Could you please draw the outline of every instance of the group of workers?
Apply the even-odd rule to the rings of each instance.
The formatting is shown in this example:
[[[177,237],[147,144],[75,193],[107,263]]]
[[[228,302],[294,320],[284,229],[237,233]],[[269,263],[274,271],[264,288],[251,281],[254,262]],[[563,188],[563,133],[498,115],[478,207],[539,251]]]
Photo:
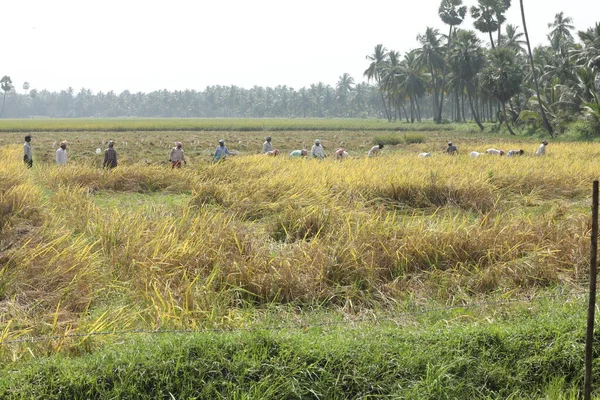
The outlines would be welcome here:
[[[324,159],[327,155],[321,143],[320,139],[315,139],[310,151],[311,158]],[[274,148],[271,142],[272,138],[267,135],[263,144],[262,153],[271,156],[277,156],[281,153],[278,149]],[[383,142],[374,146],[369,150],[368,155],[370,157],[378,156],[383,148],[384,146]],[[305,149],[301,149],[297,150],[293,150],[289,155],[291,157],[304,157],[309,155],[309,152]],[[349,153],[343,148],[338,148],[334,153],[336,159],[343,159],[348,157]]]
[[[512,157],[524,155],[525,153],[524,149],[515,150],[510,150],[506,152],[500,149],[490,148],[484,152],[472,151],[468,154],[472,158],[477,158],[483,155],[503,156]],[[453,155],[458,155],[458,149],[452,142],[448,142],[445,151],[446,154]],[[544,140],[540,145],[534,154],[534,155],[538,156],[542,156],[546,154],[546,147],[548,144],[548,142]],[[431,157],[433,153],[427,152],[418,154],[420,158],[424,158]]]
[[[172,148],[169,154],[169,160],[172,168],[179,168],[183,165],[187,164],[181,142],[176,142],[175,147]],[[104,153],[103,168],[111,169],[117,167],[118,163],[117,158],[117,153],[114,147],[114,141],[110,140],[108,146]],[[27,168],[33,167],[33,161],[31,145],[31,135],[27,135],[23,146],[24,150],[23,160]],[[219,140],[219,144],[216,149],[213,155],[213,159],[216,163],[229,155],[234,155],[235,153],[228,150],[224,140]],[[57,149],[55,159],[57,165],[67,165],[67,141],[62,141]],[[101,150],[97,148],[97,153],[100,154]]]
[[[515,150],[510,150],[506,152],[500,149],[490,148],[483,152],[473,151],[469,153],[469,156],[473,158],[477,158],[485,154],[490,155],[511,157],[524,155],[525,151],[523,149]],[[546,147],[548,143],[545,139],[540,145],[534,154],[534,155],[538,156],[542,156],[546,154]],[[451,155],[455,155],[458,154],[458,149],[452,142],[448,142],[445,152]],[[423,154],[431,154],[429,153],[420,153]]]
[[[179,168],[183,165],[187,164],[181,142],[176,142],[169,154],[169,160],[172,168]],[[510,157],[523,155],[525,150],[510,150],[506,153],[501,149],[490,148],[483,152],[473,151],[469,153],[470,157],[476,158],[484,154]],[[112,169],[118,165],[117,158],[117,153],[114,147],[114,141],[108,141],[108,147],[104,152],[103,168]],[[235,152],[231,152],[225,145],[225,141],[221,139],[212,157],[215,162],[223,161],[227,156],[235,155]],[[310,157],[321,160],[328,156],[327,155],[319,139],[315,139],[309,155]],[[24,151],[24,162],[27,168],[31,168],[33,164],[31,145],[31,135],[25,136]],[[65,165],[67,162],[67,141],[62,141],[56,152],[56,161],[57,165]],[[272,146],[272,137],[266,136],[262,149],[262,153],[269,156],[278,156],[281,152]],[[380,155],[381,151],[384,147],[384,143],[379,143],[371,148],[368,152],[368,157],[375,157]],[[339,148],[334,152],[334,157],[339,160],[347,158],[350,154],[343,148]],[[458,149],[452,142],[448,142],[444,153],[451,155],[458,155]],[[289,155],[291,157],[307,157],[309,153],[306,149],[293,150]],[[548,142],[544,140],[534,154],[537,156],[545,155]],[[419,154],[420,158],[431,157],[432,153],[428,152]],[[97,153],[101,153],[101,149],[97,149]]]

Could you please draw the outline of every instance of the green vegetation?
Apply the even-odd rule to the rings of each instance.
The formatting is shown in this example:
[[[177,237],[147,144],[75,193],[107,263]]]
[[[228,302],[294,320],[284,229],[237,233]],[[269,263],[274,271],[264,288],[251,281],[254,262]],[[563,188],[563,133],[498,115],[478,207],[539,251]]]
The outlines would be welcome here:
[[[225,119],[221,118],[191,119],[141,118],[105,119],[49,119],[0,119],[0,132],[108,132],[165,131],[236,131],[240,132],[251,131],[407,131],[455,130],[455,126],[449,125],[437,127],[432,123],[415,126],[400,122],[391,123],[385,120],[373,119],[279,119],[272,118],[256,119]]]
[[[270,399],[293,398],[336,398],[481,399],[578,399],[583,377],[583,342],[586,301],[580,300],[557,307],[554,302],[534,302],[528,308],[494,305],[494,322],[478,317],[466,308],[426,315],[443,321],[426,327],[402,327],[386,321],[357,322],[351,325],[334,321],[320,326],[313,320],[315,326],[302,329],[262,329],[232,332],[134,334],[85,356],[57,356],[25,363],[16,371],[6,365],[0,379],[0,398],[12,399],[134,398],[138,399],[177,398],[213,399],[218,398]],[[93,344],[95,337],[82,338]],[[514,316],[505,320],[507,312]],[[600,373],[596,371],[594,378],[599,379]]]

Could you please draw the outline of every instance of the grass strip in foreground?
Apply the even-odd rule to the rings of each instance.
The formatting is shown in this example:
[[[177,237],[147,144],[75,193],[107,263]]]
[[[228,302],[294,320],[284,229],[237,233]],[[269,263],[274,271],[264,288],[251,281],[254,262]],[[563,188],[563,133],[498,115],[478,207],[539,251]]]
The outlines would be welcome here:
[[[73,399],[77,398],[196,399],[232,398],[243,399],[368,398],[439,399],[539,399],[575,399],[583,377],[583,357],[585,317],[581,301],[577,304],[555,306],[555,310],[541,313],[532,318],[525,315],[496,323],[476,322],[445,327],[441,322],[428,329],[406,329],[390,324],[347,327],[321,327],[275,331],[263,330],[216,333],[145,335],[110,345],[92,354],[71,357],[59,356],[4,367],[0,384],[0,397],[4,399]],[[594,380],[598,383],[600,376],[596,368]]]

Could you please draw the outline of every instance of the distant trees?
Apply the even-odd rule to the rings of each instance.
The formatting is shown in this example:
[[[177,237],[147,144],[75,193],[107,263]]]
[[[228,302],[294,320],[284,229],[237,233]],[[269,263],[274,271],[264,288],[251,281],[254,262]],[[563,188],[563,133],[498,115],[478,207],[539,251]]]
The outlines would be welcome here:
[[[12,81],[10,77],[6,75],[5,74],[0,81],[0,86],[4,93],[3,98],[2,108],[0,111],[0,118],[1,118],[4,111],[6,100],[7,93],[13,90],[14,90],[14,86],[12,85]]]
[[[479,83],[483,90],[488,93],[495,99],[502,103],[503,117],[507,128],[512,135],[515,135],[509,123],[509,117],[506,110],[506,103],[514,96],[520,92],[520,88],[523,80],[523,64],[517,59],[517,55],[512,49],[505,47],[498,47],[490,52],[489,57],[489,64],[481,71]]]
[[[9,76],[1,79],[4,93],[1,115],[16,117],[28,116],[69,117],[144,117],[203,118],[219,117],[292,118],[385,118],[390,121],[403,120],[409,123],[430,119],[440,123],[446,120],[461,122],[472,120],[483,130],[485,122],[499,122],[496,129],[504,125],[513,134],[518,130],[544,128],[552,135],[561,133],[574,121],[589,135],[600,135],[600,24],[577,32],[570,17],[560,11],[548,25],[547,42],[532,49],[528,37],[523,1],[520,1],[523,30],[506,20],[505,13],[512,3],[507,0],[478,0],[471,10],[476,26],[485,32],[490,41],[489,45],[480,40],[475,31],[462,26],[468,10],[461,0],[441,0],[438,15],[448,28],[446,36],[430,26],[417,36],[418,47],[402,53],[378,43],[366,57],[365,82],[358,82],[348,73],[341,74],[334,85],[318,82],[303,88],[283,86],[246,88],[216,85],[199,90],[138,92],[93,92],[85,87],[78,90],[70,88],[57,92],[33,89],[27,94],[30,85],[23,84],[24,94],[15,93]]]

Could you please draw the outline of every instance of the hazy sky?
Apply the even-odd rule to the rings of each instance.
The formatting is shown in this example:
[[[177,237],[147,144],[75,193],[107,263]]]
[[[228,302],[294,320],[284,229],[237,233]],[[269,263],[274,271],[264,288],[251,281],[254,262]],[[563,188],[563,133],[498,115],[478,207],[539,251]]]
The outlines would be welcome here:
[[[376,0],[364,1],[330,0],[172,0],[168,1],[142,0],[18,0],[2,4],[0,76],[9,75],[20,93],[24,81],[30,82],[32,88],[52,90],[90,88],[93,92],[113,90],[118,93],[124,90],[137,91],[203,89],[208,85],[237,85],[242,87],[287,85],[296,88],[319,82],[334,85],[342,73],[349,72],[359,83],[369,62],[364,57],[379,43],[403,53],[417,46],[416,36],[430,26],[447,32],[437,13],[440,0]],[[587,29],[600,20],[600,0],[524,0],[528,27],[533,44],[546,41],[547,25],[560,10],[573,19],[577,30]],[[518,1],[513,0],[507,22],[522,26]],[[461,27],[472,28],[472,20],[468,17]],[[464,0],[466,6],[476,5],[476,0]]]

